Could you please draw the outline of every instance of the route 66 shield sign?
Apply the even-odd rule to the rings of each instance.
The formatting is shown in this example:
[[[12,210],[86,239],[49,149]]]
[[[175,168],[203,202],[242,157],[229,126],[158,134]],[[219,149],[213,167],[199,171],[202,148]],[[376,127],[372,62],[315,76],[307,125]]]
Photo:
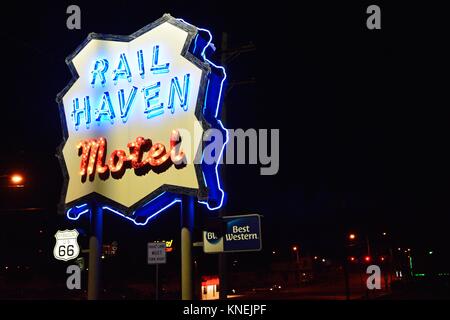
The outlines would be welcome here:
[[[77,258],[80,252],[80,249],[77,240],[79,233],[75,228],[74,230],[66,230],[62,231],[58,230],[55,235],[56,243],[53,251],[55,259],[64,261],[68,261]]]

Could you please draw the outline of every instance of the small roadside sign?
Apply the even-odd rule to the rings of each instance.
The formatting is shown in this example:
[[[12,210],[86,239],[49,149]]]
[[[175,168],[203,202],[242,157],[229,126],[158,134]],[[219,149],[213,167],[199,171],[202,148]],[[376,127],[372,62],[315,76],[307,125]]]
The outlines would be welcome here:
[[[147,258],[148,264],[165,264],[166,262],[166,243],[164,242],[150,242],[152,243],[148,243],[148,254]]]

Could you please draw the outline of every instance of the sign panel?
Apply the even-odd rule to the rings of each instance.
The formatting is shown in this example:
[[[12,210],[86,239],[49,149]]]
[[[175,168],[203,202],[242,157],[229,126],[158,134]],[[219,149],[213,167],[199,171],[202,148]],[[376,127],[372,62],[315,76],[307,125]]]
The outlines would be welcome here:
[[[55,259],[64,261],[68,261],[77,258],[80,252],[80,249],[77,240],[79,233],[75,228],[74,230],[57,231],[55,235],[56,241],[55,246],[53,252]]]
[[[208,142],[206,129],[215,128],[223,132],[226,138],[226,132],[218,118],[222,88],[225,77],[224,69],[216,66],[206,58],[205,53],[211,44],[211,33],[169,15],[165,15],[160,19],[129,36],[90,34],[88,39],[66,60],[75,78],[57,97],[60,108],[64,137],[59,154],[65,177],[65,186],[62,198],[62,206],[72,220],[88,210],[82,206],[93,198],[106,204],[118,213],[137,222],[140,214],[145,215],[144,220],[174,203],[177,194],[195,195],[211,209],[221,207],[224,195],[218,175],[217,164],[204,163],[203,151]],[[218,153],[220,158],[225,142]]]
[[[155,242],[151,243],[148,243],[148,254],[147,259],[148,264],[165,264],[166,262],[166,250],[165,252],[166,247],[166,243],[164,242]]]
[[[223,217],[224,223],[226,224],[225,233],[223,236],[218,236],[215,232],[205,231],[203,233],[204,246],[203,247],[205,253],[233,252],[252,251],[258,251],[262,249],[261,234],[260,216],[256,214],[246,215]]]

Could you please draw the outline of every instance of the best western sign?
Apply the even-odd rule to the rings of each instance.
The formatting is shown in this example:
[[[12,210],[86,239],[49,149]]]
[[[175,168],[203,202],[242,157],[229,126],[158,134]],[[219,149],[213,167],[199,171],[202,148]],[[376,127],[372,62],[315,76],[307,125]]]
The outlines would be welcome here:
[[[260,216],[256,214],[252,214],[250,215],[244,215],[223,217],[223,221],[225,224],[225,230],[223,235],[220,235],[215,232],[209,231],[203,231],[204,251],[206,253],[231,252],[248,251],[258,251],[262,249]]]
[[[220,207],[224,196],[218,175],[217,164],[202,163],[206,129],[213,128],[225,131],[218,117],[220,100],[225,74],[222,68],[214,65],[204,56],[211,44],[210,33],[169,15],[165,15],[160,19],[129,36],[121,36],[90,34],[88,39],[66,60],[75,78],[57,97],[60,107],[64,139],[59,151],[61,162],[66,179],[62,201],[70,219],[86,211],[86,204],[93,200],[106,205],[112,210],[136,221],[144,219],[173,203],[179,194],[193,195],[213,209]]]

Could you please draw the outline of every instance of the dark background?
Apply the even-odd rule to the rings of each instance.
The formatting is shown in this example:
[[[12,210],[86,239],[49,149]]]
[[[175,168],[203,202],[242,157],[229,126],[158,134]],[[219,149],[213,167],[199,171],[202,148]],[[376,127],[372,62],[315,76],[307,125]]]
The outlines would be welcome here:
[[[411,247],[417,252],[435,251],[439,256],[435,266],[448,271],[449,216],[448,97],[448,28],[444,9],[438,2],[414,4],[408,1],[391,3],[357,1],[303,2],[297,3],[277,2],[246,4],[224,1],[205,4],[187,0],[184,4],[150,1],[142,2],[60,1],[56,3],[36,2],[31,4],[13,3],[2,9],[0,33],[3,44],[0,52],[1,76],[0,173],[21,172],[26,176],[26,187],[21,190],[1,189],[0,267],[7,264],[40,265],[46,272],[58,268],[52,256],[54,231],[72,226],[55,212],[63,178],[54,152],[62,137],[55,95],[72,79],[64,60],[91,33],[130,34],[167,13],[211,30],[219,50],[222,32],[228,32],[230,49],[253,42],[257,51],[242,54],[227,66],[230,82],[256,78],[256,83],[234,87],[226,97],[226,128],[280,128],[280,172],[274,176],[259,176],[259,166],[235,165],[227,167],[226,186],[228,194],[227,214],[259,213],[263,215],[263,252],[239,256],[247,268],[263,268],[273,248],[288,256],[292,245],[298,243],[305,252],[333,256],[340,240],[350,230],[376,235],[387,230],[394,246]],[[147,240],[178,238],[179,219],[177,210],[172,208],[156,222],[139,230],[125,221],[112,217],[106,217],[105,242],[119,239],[124,269],[141,268],[145,274],[145,244]],[[366,29],[366,7],[371,4],[379,4],[382,14],[382,30]],[[68,30],[66,9],[71,3],[81,6],[82,30]],[[209,257],[206,266],[213,266],[214,259]],[[217,63],[221,57],[217,54],[212,57]],[[19,208],[39,208],[24,212]]]

